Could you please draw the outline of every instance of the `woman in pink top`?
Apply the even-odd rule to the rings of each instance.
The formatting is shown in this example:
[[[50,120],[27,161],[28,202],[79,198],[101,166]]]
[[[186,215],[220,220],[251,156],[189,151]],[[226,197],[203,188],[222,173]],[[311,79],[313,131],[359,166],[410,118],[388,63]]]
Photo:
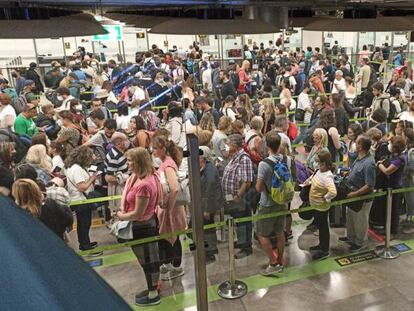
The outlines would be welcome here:
[[[164,209],[159,209],[157,214],[159,221],[159,234],[174,232],[187,229],[185,206],[175,206],[176,199],[179,187],[179,184],[177,172],[182,160],[182,152],[174,142],[170,141],[164,136],[158,136],[153,139],[153,155],[162,161],[157,172],[164,173],[168,184],[169,192],[167,198],[164,199]],[[170,280],[181,276],[185,273],[181,266],[182,256],[182,248],[179,236],[159,241],[160,253],[160,260],[162,264],[160,271],[162,280]]]
[[[121,220],[126,220],[133,221],[133,236],[134,240],[158,235],[156,212],[156,208],[162,200],[162,189],[150,155],[145,148],[140,147],[129,150],[126,155],[128,166],[132,174],[127,181],[123,193],[121,203],[121,210],[115,214]],[[159,277],[159,257],[158,242],[136,245],[131,247],[135,255],[142,266],[144,271],[148,287],[148,291],[136,295],[136,304],[141,305],[154,305],[160,303],[160,299],[157,289],[157,285]]]
[[[366,45],[363,45],[363,47],[361,51],[359,53],[359,64],[362,65],[363,65],[363,61],[361,60],[365,59],[363,58],[370,59],[370,55],[371,53],[368,49]]]

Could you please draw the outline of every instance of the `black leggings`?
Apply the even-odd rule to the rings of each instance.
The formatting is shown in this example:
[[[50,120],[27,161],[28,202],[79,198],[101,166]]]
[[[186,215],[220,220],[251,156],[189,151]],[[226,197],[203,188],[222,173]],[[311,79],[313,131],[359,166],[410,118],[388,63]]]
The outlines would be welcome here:
[[[325,252],[329,252],[330,246],[330,236],[329,225],[328,220],[329,210],[325,211],[319,211],[315,210],[314,213],[314,220],[316,223],[316,225],[319,230],[319,245],[322,251]]]
[[[134,253],[142,267],[147,281],[148,291],[156,290],[159,277],[159,271],[160,263],[159,258],[158,243],[156,242],[149,243],[131,246]],[[148,237],[158,236],[157,220],[154,217],[148,221],[144,222],[133,222],[133,232],[134,240],[141,239]]]
[[[172,246],[169,241],[165,240],[161,240],[158,242],[159,248],[160,260],[161,264],[166,264],[170,263],[176,268],[181,266],[182,260],[182,248],[179,236],[177,236],[177,238],[174,244]]]
[[[91,248],[90,238],[89,237],[89,233],[91,225],[92,217],[92,207],[88,204],[83,204],[81,205],[77,205],[73,206],[73,210],[74,210],[76,214],[77,224],[77,233],[80,250],[86,250]]]

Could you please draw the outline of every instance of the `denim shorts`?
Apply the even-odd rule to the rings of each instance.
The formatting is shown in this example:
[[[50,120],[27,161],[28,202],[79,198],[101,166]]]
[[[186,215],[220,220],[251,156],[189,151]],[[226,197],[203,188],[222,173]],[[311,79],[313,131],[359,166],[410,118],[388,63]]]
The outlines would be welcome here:
[[[285,226],[285,222],[286,216],[284,215],[282,216],[257,220],[255,223],[255,231],[257,235],[262,236],[268,237],[273,236],[277,233],[283,232]],[[281,211],[286,211],[287,209],[286,205],[280,206],[281,205],[275,206],[264,207],[259,205],[257,210],[256,215],[263,215]]]

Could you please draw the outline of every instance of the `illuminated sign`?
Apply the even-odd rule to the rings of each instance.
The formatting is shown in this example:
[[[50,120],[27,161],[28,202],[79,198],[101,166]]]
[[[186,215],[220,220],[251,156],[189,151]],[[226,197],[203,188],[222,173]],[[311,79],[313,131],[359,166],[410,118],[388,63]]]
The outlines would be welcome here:
[[[106,34],[98,35],[94,35],[92,40],[95,41],[121,41],[123,38],[123,32],[122,25],[102,25],[103,28],[109,32]]]

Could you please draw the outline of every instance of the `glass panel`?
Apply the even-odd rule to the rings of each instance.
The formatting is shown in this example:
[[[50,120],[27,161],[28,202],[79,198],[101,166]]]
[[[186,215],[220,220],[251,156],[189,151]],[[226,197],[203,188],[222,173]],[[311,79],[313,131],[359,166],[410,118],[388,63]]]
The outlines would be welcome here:
[[[365,44],[368,48],[368,50],[373,51],[374,46],[375,42],[375,36],[374,32],[360,32],[359,35],[359,40],[358,53],[362,49]]]

